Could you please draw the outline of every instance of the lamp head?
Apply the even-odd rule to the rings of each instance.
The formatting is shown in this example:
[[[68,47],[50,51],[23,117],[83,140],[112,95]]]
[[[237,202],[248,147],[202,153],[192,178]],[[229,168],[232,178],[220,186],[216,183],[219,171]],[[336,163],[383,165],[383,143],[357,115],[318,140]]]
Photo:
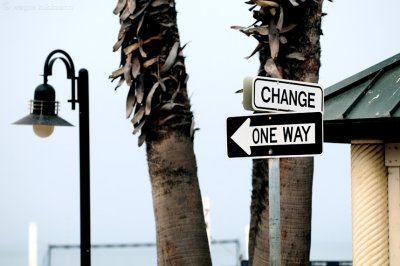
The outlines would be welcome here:
[[[58,116],[58,103],[55,99],[55,92],[54,88],[50,85],[45,83],[40,85],[36,87],[34,94],[34,100],[30,100],[30,114],[15,122],[13,124],[22,125],[33,125],[33,129],[36,135],[40,137],[47,137],[51,135],[54,130],[54,126],[74,126],[65,120]]]

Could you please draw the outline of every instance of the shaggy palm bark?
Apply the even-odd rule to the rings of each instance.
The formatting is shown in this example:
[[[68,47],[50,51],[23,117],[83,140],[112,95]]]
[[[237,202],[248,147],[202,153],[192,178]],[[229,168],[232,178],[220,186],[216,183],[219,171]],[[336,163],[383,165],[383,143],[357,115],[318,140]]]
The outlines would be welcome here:
[[[120,78],[117,88],[126,82],[129,87],[126,106],[127,110],[127,117],[131,119],[134,126],[134,133],[140,132],[139,146],[146,141],[147,157],[152,190],[154,214],[156,222],[157,260],[159,266],[179,265],[209,266],[211,262],[201,197],[198,180],[196,161],[193,149],[193,115],[190,109],[190,104],[186,89],[187,77],[177,25],[175,4],[174,0],[119,0],[114,12],[120,16],[121,29],[118,36],[118,41],[114,46],[114,51],[121,48],[121,68],[112,73],[111,78]]]
[[[258,75],[317,83],[320,64],[320,44],[319,39],[321,34],[322,0],[308,0],[297,3],[297,0],[277,1],[252,0],[246,3],[261,7],[254,11],[254,17],[259,25],[250,28],[232,27],[240,30],[246,34],[254,36],[260,42],[255,51],[259,53],[261,66]],[[311,240],[311,208],[313,169],[313,157],[303,158],[280,158],[281,188],[281,265],[308,265]],[[251,217],[250,228],[249,255],[250,265],[257,266],[269,265],[269,237],[268,188],[268,160],[253,160]]]

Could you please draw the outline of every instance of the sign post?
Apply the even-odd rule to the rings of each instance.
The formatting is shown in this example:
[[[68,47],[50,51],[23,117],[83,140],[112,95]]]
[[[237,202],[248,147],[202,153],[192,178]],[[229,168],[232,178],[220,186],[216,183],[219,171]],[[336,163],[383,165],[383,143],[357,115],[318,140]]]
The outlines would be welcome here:
[[[228,152],[228,156],[232,158],[239,157],[264,158],[268,158],[269,172],[269,232],[270,266],[281,266],[281,232],[280,205],[280,157],[303,156],[322,153],[322,113],[318,112],[316,113],[291,113],[269,114],[256,115],[239,117],[229,117],[227,120]]]
[[[279,158],[268,158],[269,176],[269,248],[270,252],[269,265],[274,266],[281,266],[281,230],[280,207],[280,165]]]
[[[323,121],[322,116],[324,99],[323,94],[323,89],[317,84],[264,77],[257,77],[244,79],[243,100],[243,105],[246,110],[266,112],[281,112],[276,114],[266,113],[249,116],[231,117],[227,118],[227,143],[228,157],[233,158],[243,157],[258,158],[268,158],[269,176],[269,248],[270,252],[269,265],[274,266],[281,266],[281,230],[280,207],[280,157],[305,156],[321,154],[323,143]]]

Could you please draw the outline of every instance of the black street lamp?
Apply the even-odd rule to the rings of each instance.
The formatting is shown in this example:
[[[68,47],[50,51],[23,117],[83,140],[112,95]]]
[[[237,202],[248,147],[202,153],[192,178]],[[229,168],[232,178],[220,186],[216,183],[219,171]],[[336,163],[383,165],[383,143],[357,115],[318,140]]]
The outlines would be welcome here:
[[[90,226],[90,166],[89,143],[89,98],[88,71],[85,69],[79,69],[79,76],[75,78],[75,71],[73,62],[70,56],[64,50],[54,50],[47,56],[44,67],[44,83],[40,85],[35,89],[34,98],[30,103],[30,114],[19,120],[13,123],[19,125],[33,125],[34,132],[41,137],[48,137],[53,131],[55,126],[73,126],[58,116],[58,103],[55,99],[55,91],[53,87],[47,83],[49,75],[52,75],[52,69],[54,62],[58,59],[64,62],[67,70],[67,78],[71,80],[71,100],[67,101],[72,104],[72,110],[75,110],[75,104],[79,102],[79,137],[80,159],[80,241],[81,243],[80,248],[81,266],[90,266],[91,262],[90,247],[91,249]],[[56,54],[61,54],[65,57],[59,57],[51,58]],[[76,98],[75,81],[77,81],[77,96]]]

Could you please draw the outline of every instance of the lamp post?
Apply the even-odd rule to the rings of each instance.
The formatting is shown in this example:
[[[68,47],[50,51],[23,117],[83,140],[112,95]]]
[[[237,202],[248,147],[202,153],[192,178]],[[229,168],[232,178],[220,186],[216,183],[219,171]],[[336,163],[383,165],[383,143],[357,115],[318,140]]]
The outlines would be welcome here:
[[[33,125],[34,132],[41,137],[48,137],[53,131],[55,126],[73,126],[58,115],[58,103],[55,99],[55,90],[51,85],[47,84],[48,76],[52,75],[52,68],[55,61],[59,59],[65,64],[67,71],[67,78],[71,80],[71,99],[67,101],[70,102],[74,111],[76,103],[79,103],[79,138],[80,160],[80,256],[81,266],[90,266],[91,262],[90,247],[91,249],[90,226],[90,166],[89,143],[89,100],[88,71],[85,69],[79,69],[79,76],[75,78],[75,71],[73,62],[70,56],[64,50],[53,50],[47,57],[44,66],[44,82],[35,89],[34,98],[30,103],[30,114],[19,120],[13,123],[19,125]],[[52,57],[57,54],[61,54],[65,57]],[[76,96],[75,83],[77,80],[77,98]]]

